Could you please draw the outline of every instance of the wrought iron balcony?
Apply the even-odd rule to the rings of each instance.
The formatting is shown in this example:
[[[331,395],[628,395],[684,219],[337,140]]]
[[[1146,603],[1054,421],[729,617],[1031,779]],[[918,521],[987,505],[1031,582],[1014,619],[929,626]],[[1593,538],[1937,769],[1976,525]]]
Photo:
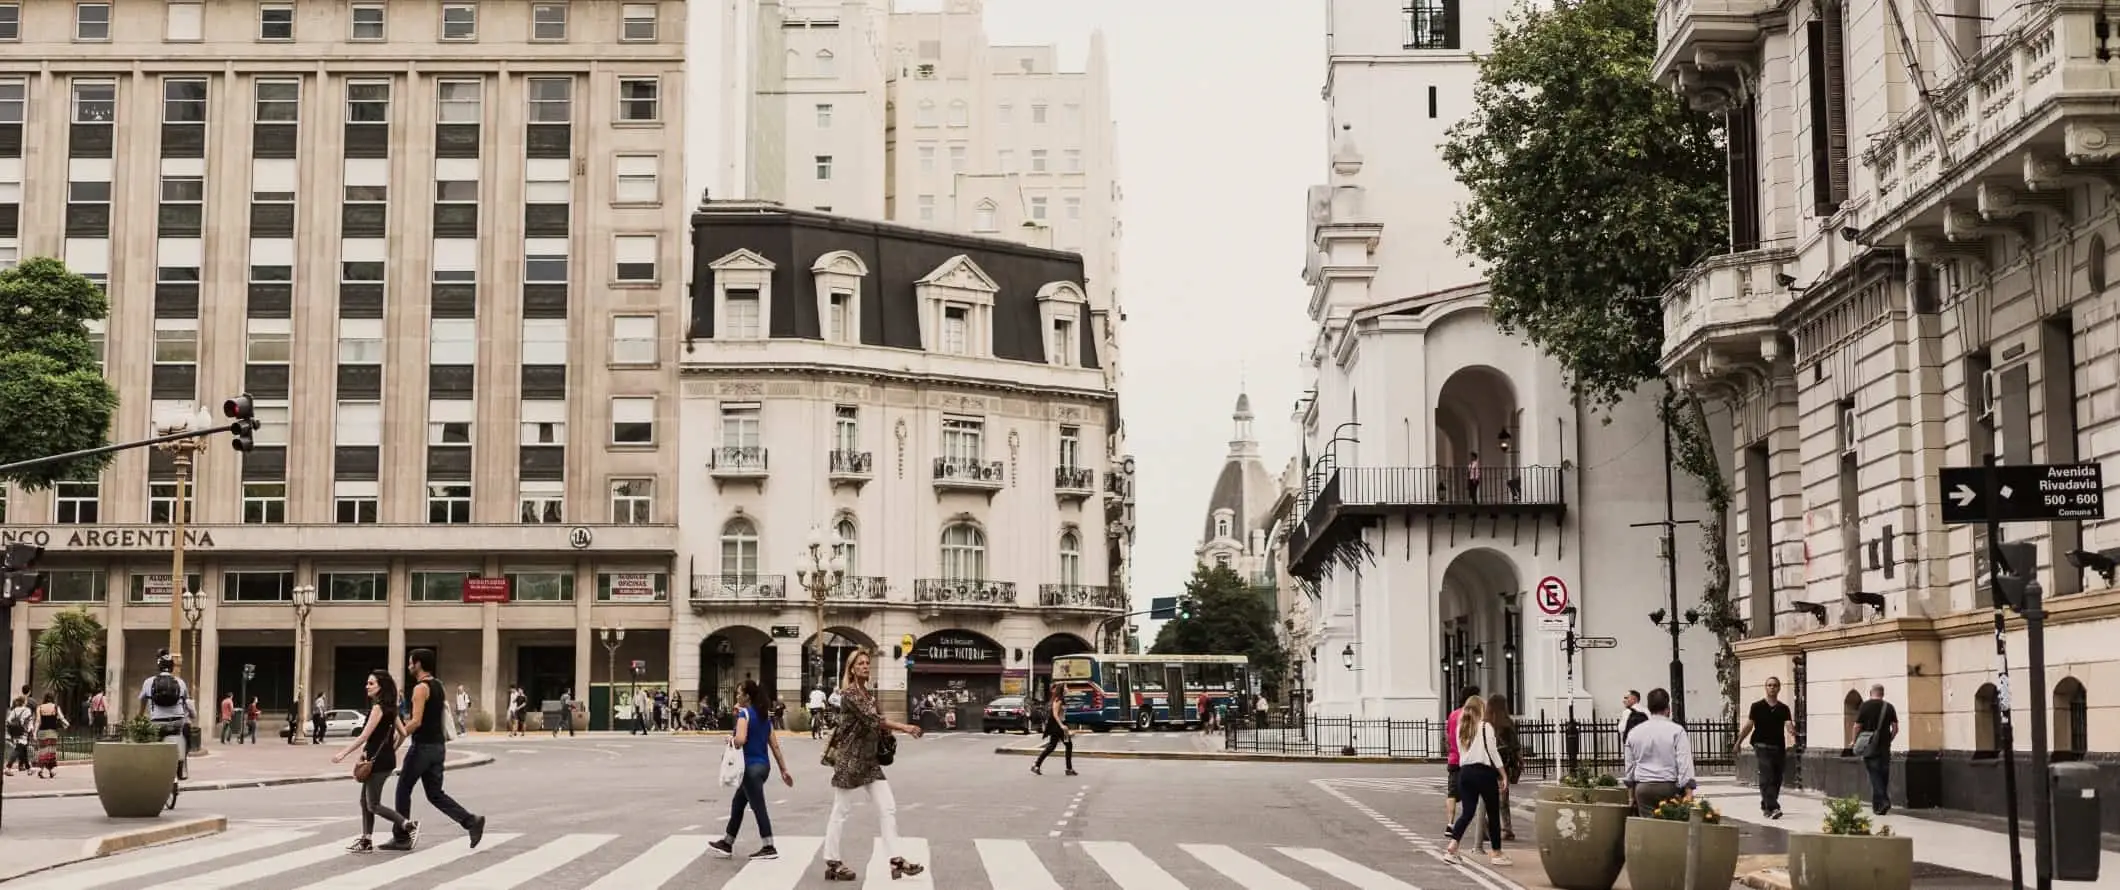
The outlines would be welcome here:
[[[939,457],[934,459],[933,466],[934,485],[939,490],[963,490],[989,492],[997,491],[1006,484],[1006,475],[1003,462],[959,457]]]
[[[1125,611],[1128,606],[1127,598],[1123,589],[1110,587],[1073,584],[1042,584],[1039,593],[1039,606],[1046,608],[1095,611]]]
[[[1073,466],[1055,467],[1054,474],[1055,490],[1061,497],[1076,500],[1087,499],[1095,489],[1096,474],[1093,469]]]
[[[916,579],[914,591],[914,601],[917,605],[951,607],[990,608],[1014,608],[1017,604],[1016,584],[1001,581],[958,579]]]
[[[826,593],[826,602],[884,602],[887,598],[889,588],[888,579],[880,576],[848,576]]]
[[[713,449],[709,456],[709,471],[715,478],[759,478],[768,474],[768,450],[761,446],[722,446]]]
[[[693,575],[691,585],[690,600],[694,603],[729,605],[741,605],[759,603],[778,603],[786,600],[785,575],[724,574],[720,575]]]
[[[828,453],[828,471],[834,477],[868,477],[873,475],[873,456],[871,452],[861,451],[833,450]]]
[[[1559,516],[1565,512],[1564,470],[1546,466],[1488,466],[1475,471],[1470,467],[1429,466],[1425,467],[1344,467],[1337,469],[1301,507],[1304,515],[1288,536],[1288,562],[1292,575],[1315,580],[1331,556],[1358,539],[1359,529],[1373,517],[1392,515],[1425,515],[1431,517]]]

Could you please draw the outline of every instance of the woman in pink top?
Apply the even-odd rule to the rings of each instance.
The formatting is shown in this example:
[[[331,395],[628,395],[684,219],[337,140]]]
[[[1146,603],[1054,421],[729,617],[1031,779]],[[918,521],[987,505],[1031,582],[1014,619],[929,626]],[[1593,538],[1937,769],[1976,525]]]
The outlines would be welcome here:
[[[1446,722],[1446,743],[1447,765],[1446,798],[1446,834],[1455,823],[1459,809],[1458,804],[1461,768],[1461,752],[1458,738],[1460,721],[1463,711],[1462,707],[1449,713]],[[1477,686],[1466,686],[1456,700],[1461,701],[1480,696]]]

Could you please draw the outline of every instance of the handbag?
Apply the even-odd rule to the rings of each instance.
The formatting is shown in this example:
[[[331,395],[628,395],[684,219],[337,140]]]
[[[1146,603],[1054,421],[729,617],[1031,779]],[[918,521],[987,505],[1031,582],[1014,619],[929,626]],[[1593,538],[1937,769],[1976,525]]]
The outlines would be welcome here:
[[[719,781],[722,786],[732,788],[741,784],[745,768],[743,751],[734,744],[732,736],[730,744],[725,748],[720,767]]]
[[[1875,745],[1877,733],[1869,730],[1865,730],[1858,733],[1850,747],[1850,754],[1855,757],[1864,758],[1870,756],[1870,749]]]
[[[373,760],[363,759],[356,763],[353,769],[353,777],[359,782],[365,783],[373,776]]]
[[[879,738],[877,743],[876,758],[878,764],[882,766],[889,766],[894,762],[897,749],[897,742],[893,734],[887,732]]]

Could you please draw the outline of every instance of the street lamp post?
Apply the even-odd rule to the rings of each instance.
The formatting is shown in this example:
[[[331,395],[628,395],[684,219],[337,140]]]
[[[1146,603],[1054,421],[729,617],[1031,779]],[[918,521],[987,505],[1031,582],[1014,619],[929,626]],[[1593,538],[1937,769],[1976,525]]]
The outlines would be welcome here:
[[[189,666],[184,663],[182,641],[184,610],[181,594],[188,591],[185,568],[185,527],[189,517],[190,496],[188,491],[195,454],[204,446],[201,438],[185,438],[157,444],[153,447],[171,456],[175,475],[175,501],[171,510],[171,542],[172,560],[170,621],[168,650],[175,662],[176,670],[172,672],[181,678]],[[188,417],[168,419],[156,430],[161,436],[211,427],[211,419],[203,409]]]
[[[308,699],[306,685],[308,677],[308,624],[311,613],[318,599],[316,588],[312,585],[297,585],[291,592],[291,601],[296,617],[296,631],[295,648],[296,652],[294,706],[290,711],[294,718],[289,728],[288,744],[295,744],[295,737],[309,721],[306,711]]]
[[[611,717],[606,729],[616,730],[616,717],[617,711],[615,661],[616,652],[621,648],[625,635],[625,629],[621,627],[605,627],[600,630],[600,640],[607,653],[607,682],[609,689],[607,695],[607,705]]]
[[[797,582],[810,593],[816,612],[816,644],[812,657],[812,676],[821,684],[823,679],[826,615],[826,603],[829,592],[842,582],[848,569],[843,550],[844,541],[834,532],[828,537],[821,528],[813,527],[808,537],[804,550],[799,553],[795,561]]]
[[[195,663],[203,658],[201,654],[202,644],[198,628],[204,616],[203,598],[199,592],[186,589],[174,597],[181,601],[181,609],[190,631],[191,637],[190,659]],[[190,691],[194,698],[194,709],[201,713],[207,712],[210,702],[201,701],[196,698],[201,692],[197,683],[191,685]],[[202,731],[200,737],[202,749],[206,734]]]

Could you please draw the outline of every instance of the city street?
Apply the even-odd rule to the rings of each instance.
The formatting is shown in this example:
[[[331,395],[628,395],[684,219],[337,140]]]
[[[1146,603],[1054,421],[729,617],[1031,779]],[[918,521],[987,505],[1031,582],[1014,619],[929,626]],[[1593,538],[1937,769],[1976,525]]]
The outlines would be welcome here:
[[[999,890],[1349,887],[1385,890],[1515,886],[1500,874],[1460,872],[1438,861],[1439,771],[1432,767],[1082,759],[1075,779],[1053,760],[1042,777],[1029,774],[1029,758],[993,754],[996,736],[961,732],[905,741],[891,775],[907,857],[930,865],[926,875],[891,882],[871,809],[860,809],[849,823],[845,860],[873,887],[995,888]],[[491,752],[499,762],[449,777],[452,794],[491,822],[480,850],[468,852],[463,834],[416,797],[413,816],[423,822],[422,842],[415,853],[356,855],[341,850],[359,831],[352,781],[186,794],[179,813],[227,815],[227,834],[83,863],[10,882],[21,888],[471,888],[542,887],[641,890],[657,887],[783,888],[824,886],[818,854],[831,797],[816,744],[803,735],[783,738],[798,786],[772,788],[771,808],[783,857],[779,862],[743,863],[758,839],[747,823],[734,862],[715,859],[704,849],[728,817],[728,792],[714,782],[719,744],[712,738],[600,734],[572,739],[487,737],[456,745],[457,753]],[[9,802],[7,837],[31,837],[40,815],[94,813],[94,798]],[[1420,831],[1405,838],[1350,804],[1347,789],[1373,790],[1402,791],[1365,798]]]

